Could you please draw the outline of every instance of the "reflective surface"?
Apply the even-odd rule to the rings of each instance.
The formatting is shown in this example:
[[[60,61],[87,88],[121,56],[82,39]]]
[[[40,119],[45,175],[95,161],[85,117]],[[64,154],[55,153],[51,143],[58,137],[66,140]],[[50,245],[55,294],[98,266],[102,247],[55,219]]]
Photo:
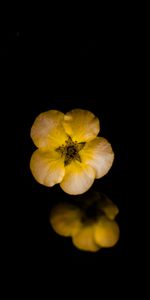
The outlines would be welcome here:
[[[46,31],[25,30],[13,38],[13,33],[10,34],[9,49],[7,59],[9,66],[9,71],[5,68],[7,80],[3,98],[5,119],[2,127],[5,132],[5,139],[1,141],[5,150],[8,164],[4,178],[6,182],[6,190],[10,190],[10,196],[5,200],[10,222],[8,236],[9,243],[8,247],[12,262],[18,260],[23,266],[27,265],[29,270],[33,265],[38,267],[38,263],[44,264],[51,269],[60,269],[59,264],[70,265],[96,265],[99,269],[109,261],[118,263],[119,259],[123,262],[130,252],[129,240],[131,211],[132,206],[136,207],[136,199],[130,199],[129,182],[129,158],[131,147],[131,136],[130,105],[134,94],[130,89],[133,82],[130,73],[130,56],[123,36],[116,33],[116,37],[109,32],[102,37],[94,31],[86,30],[77,36],[73,31],[70,35],[60,30],[55,34],[50,34],[50,28]],[[116,220],[120,231],[120,236],[116,244],[109,248],[104,247],[96,252],[79,250],[72,242],[71,237],[66,238],[57,234],[50,224],[50,214],[56,205],[65,203],[73,205],[77,202],[85,205],[79,209],[82,211],[87,209],[85,219],[91,214],[95,214],[95,210],[84,207],[96,196],[90,197],[86,200],[78,200],[63,193],[59,186],[54,186],[53,189],[45,187],[34,181],[29,169],[29,161],[35,148],[30,137],[30,130],[36,116],[50,109],[56,109],[65,113],[75,108],[86,109],[94,113],[100,120],[100,134],[110,141],[115,154],[114,163],[109,173],[104,177],[95,181],[89,192],[98,195],[105,194],[119,210]],[[8,97],[5,96],[8,90]],[[74,242],[79,245],[79,241]]]
[[[105,194],[99,193],[95,191],[91,191],[86,193],[86,195],[74,198],[74,203],[70,204],[70,201],[62,203],[55,204],[50,214],[50,222],[55,232],[62,236],[67,237],[71,237],[73,242],[74,246],[81,250],[95,252],[99,250],[103,247],[110,247],[114,246],[117,242],[119,238],[119,227],[115,220],[115,218],[119,211],[117,207]]]

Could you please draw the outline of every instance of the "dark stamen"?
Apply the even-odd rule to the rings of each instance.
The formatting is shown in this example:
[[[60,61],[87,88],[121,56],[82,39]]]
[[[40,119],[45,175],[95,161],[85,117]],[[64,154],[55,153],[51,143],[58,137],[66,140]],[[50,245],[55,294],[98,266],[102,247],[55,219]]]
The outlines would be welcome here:
[[[66,165],[70,164],[72,160],[76,160],[80,162],[81,162],[81,157],[80,159],[79,151],[84,147],[85,143],[85,142],[76,143],[78,142],[76,140],[74,143],[69,135],[68,140],[65,141],[66,146],[65,144],[65,147],[64,144],[61,146],[55,149],[55,151],[60,152],[58,153],[62,154],[60,155],[65,157],[64,161],[64,165]]]

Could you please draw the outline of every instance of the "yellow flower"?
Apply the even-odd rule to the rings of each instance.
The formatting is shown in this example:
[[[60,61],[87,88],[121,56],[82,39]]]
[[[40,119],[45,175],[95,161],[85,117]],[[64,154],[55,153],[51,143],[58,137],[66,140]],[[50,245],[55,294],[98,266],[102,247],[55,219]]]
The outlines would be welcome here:
[[[100,126],[98,118],[94,114],[89,111],[80,109],[75,109],[65,114],[59,111],[52,110],[42,113],[36,118],[31,129],[31,137],[33,141],[38,148],[32,155],[30,163],[30,167],[33,175],[38,182],[46,186],[51,187],[59,182],[61,187],[66,193],[73,195],[81,194],[87,191],[92,185],[95,178],[100,178],[108,172],[112,165],[114,158],[114,154],[110,143],[105,139],[97,136],[100,130]]]
[[[102,248],[106,248],[114,246],[117,242],[119,238],[119,227],[115,220],[115,218],[119,211],[116,205],[109,199],[105,195],[103,200],[98,201],[99,199],[95,201],[94,197],[89,202],[88,199],[84,199],[86,202],[79,205],[78,201],[73,205],[69,203],[60,203],[55,206],[52,210],[50,216],[50,222],[55,232],[62,236],[71,237],[73,242],[74,246],[81,250],[95,252]]]

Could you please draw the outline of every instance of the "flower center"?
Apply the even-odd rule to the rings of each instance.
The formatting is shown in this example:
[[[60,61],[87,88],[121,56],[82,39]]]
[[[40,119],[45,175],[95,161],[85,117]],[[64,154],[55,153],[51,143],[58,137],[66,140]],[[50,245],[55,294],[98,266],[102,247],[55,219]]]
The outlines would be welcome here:
[[[80,159],[79,151],[84,147],[85,143],[86,142],[82,142],[78,143],[77,141],[74,142],[70,136],[69,136],[67,140],[65,141],[65,145],[63,144],[59,147],[54,150],[58,152],[62,155],[60,156],[64,156],[64,164],[65,166],[71,163],[72,160],[76,160],[80,162],[81,162],[81,157]]]
[[[77,150],[75,146],[70,146],[68,147],[67,148],[67,155],[71,156],[69,157],[74,157],[77,152]]]

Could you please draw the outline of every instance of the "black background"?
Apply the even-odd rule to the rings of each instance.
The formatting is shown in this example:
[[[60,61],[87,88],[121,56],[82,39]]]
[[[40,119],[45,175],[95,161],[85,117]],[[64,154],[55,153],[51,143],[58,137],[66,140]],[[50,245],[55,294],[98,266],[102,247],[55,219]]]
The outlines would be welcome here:
[[[104,24],[99,28],[94,29],[85,24],[79,28],[60,27],[51,26],[43,28],[25,29],[18,28],[13,31],[8,31],[2,34],[1,58],[5,66],[3,76],[7,85],[4,85],[4,103],[6,119],[5,127],[6,131],[5,139],[9,146],[7,159],[8,163],[10,180],[7,188],[11,194],[6,201],[8,208],[8,221],[9,232],[10,260],[17,263],[19,270],[25,269],[34,270],[42,266],[53,269],[61,269],[60,266],[95,266],[99,268],[113,262],[118,267],[128,260],[131,250],[129,238],[130,225],[129,182],[129,159],[131,132],[131,105],[133,98],[135,82],[133,72],[135,65],[135,59],[133,29],[127,27],[127,23],[123,23],[119,26],[114,23],[108,25]],[[115,152],[115,160],[112,168],[108,174],[100,180],[96,180],[92,188],[104,192],[119,208],[119,214],[117,218],[121,233],[119,241],[115,247],[94,253],[88,253],[77,250],[72,244],[70,239],[63,238],[55,234],[49,224],[49,213],[51,208],[57,200],[65,199],[65,194],[58,185],[50,189],[39,184],[35,181],[30,172],[29,165],[30,158],[35,148],[30,136],[30,130],[36,116],[42,112],[51,109],[56,109],[65,113],[74,108],[83,108],[91,111],[100,119],[101,127],[100,134],[109,140]]]

